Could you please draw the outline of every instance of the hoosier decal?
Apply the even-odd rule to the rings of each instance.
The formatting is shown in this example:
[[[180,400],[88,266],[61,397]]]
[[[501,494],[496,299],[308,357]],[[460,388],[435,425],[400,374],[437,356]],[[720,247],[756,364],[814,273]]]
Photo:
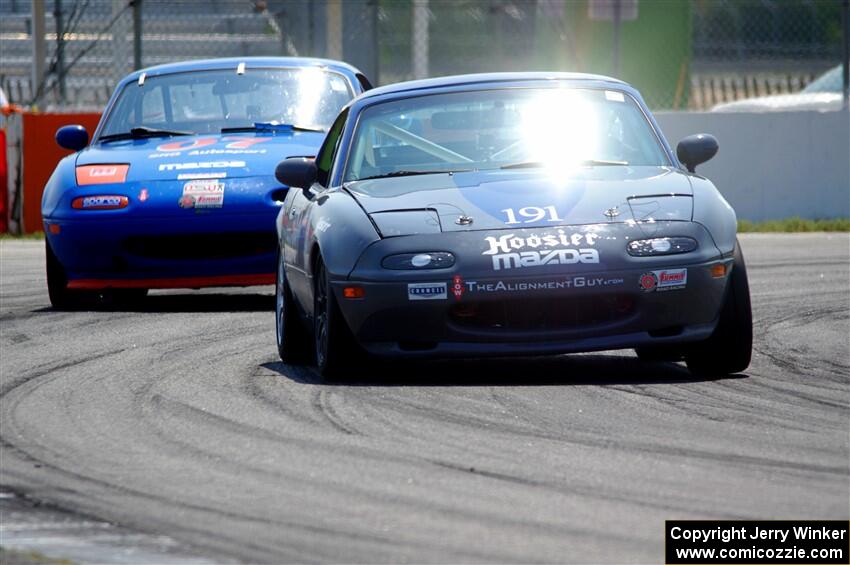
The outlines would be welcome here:
[[[599,255],[597,249],[583,246],[593,246],[600,235],[591,232],[567,234],[563,229],[554,233],[532,234],[526,237],[518,236],[512,233],[499,237],[489,236],[484,239],[490,247],[481,254],[492,256],[493,270],[504,270],[527,267],[534,267],[555,264],[599,263]]]
[[[197,179],[189,181],[184,184],[182,196],[178,202],[181,208],[220,208],[223,206],[224,194],[224,183],[218,180],[212,179]]]

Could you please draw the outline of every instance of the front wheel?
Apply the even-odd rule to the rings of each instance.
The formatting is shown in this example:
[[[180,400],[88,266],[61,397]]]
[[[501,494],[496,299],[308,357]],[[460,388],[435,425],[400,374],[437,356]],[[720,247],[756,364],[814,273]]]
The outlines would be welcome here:
[[[52,306],[55,310],[76,310],[84,307],[92,302],[94,298],[94,294],[89,292],[69,289],[67,277],[64,268],[55,255],[48,241],[45,239],[46,265],[46,274],[49,298]]]
[[[314,296],[314,336],[317,368],[322,377],[339,377],[345,369],[350,369],[357,356],[357,349],[354,338],[340,310],[330,285],[326,269],[320,257],[316,266],[314,279],[315,283]]]
[[[708,376],[716,376],[741,372],[750,365],[752,350],[752,315],[747,273],[742,251],[737,243],[734,258],[734,263],[717,327],[711,336],[705,341],[695,344],[685,356],[687,365],[693,374]]]
[[[284,363],[297,364],[309,361],[312,351],[312,345],[309,333],[302,322],[297,311],[293,296],[286,277],[282,253],[279,252],[277,262],[276,291],[276,338],[278,351],[280,358]]]

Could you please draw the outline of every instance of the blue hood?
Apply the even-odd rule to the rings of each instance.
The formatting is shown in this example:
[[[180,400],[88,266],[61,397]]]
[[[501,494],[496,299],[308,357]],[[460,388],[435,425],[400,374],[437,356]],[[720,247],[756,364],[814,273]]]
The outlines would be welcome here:
[[[98,143],[78,152],[76,166],[103,164],[130,164],[126,182],[184,179],[193,176],[215,175],[226,178],[235,178],[257,176],[272,176],[278,161],[291,156],[312,156],[316,154],[324,138],[324,133],[312,132],[270,133],[266,132],[247,132],[243,133],[133,139]]]

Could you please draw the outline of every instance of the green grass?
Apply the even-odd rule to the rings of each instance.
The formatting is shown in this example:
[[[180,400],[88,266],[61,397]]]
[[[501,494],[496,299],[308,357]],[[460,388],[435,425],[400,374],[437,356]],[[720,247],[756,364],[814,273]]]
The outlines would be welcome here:
[[[739,220],[738,225],[738,233],[755,232],[846,232],[850,231],[850,218],[826,219],[814,220],[804,219],[797,217],[793,217],[781,220],[770,220],[758,222],[754,222],[747,220]]]
[[[36,551],[22,551],[5,548],[0,545],[0,564],[7,565],[73,565],[73,562],[66,559],[57,559],[48,557]]]
[[[44,239],[44,232],[39,231],[33,233],[20,235],[16,235],[7,233],[0,233],[0,240],[39,240]]]

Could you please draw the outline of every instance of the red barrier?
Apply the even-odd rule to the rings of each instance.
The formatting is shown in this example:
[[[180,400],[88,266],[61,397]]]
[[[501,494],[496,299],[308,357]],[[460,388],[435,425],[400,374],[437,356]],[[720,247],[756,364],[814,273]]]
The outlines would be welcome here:
[[[22,208],[22,233],[30,233],[44,230],[41,215],[41,199],[45,185],[59,160],[72,152],[58,146],[54,138],[56,130],[61,126],[73,124],[83,125],[91,135],[94,131],[100,118],[100,114],[94,113],[66,114],[27,113],[23,114],[22,148],[22,169],[23,173]]]
[[[8,210],[8,170],[6,152],[6,131],[0,128],[0,233],[6,233],[8,230],[7,218]]]

